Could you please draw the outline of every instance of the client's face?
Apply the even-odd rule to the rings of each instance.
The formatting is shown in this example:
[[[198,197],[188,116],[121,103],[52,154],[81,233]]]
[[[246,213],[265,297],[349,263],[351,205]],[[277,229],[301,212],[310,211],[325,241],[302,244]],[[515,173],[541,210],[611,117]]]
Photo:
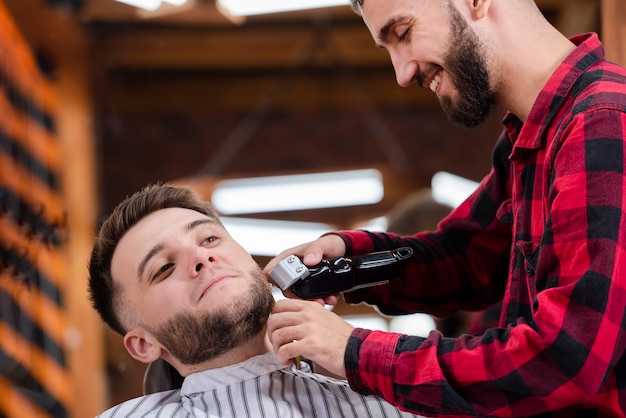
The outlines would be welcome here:
[[[111,267],[113,278],[123,287],[122,317],[128,327],[140,326],[148,331],[180,362],[189,365],[209,360],[245,342],[263,330],[269,315],[273,298],[270,287],[256,262],[221,226],[202,214],[188,209],[170,208],[155,212],[142,220],[125,234],[115,250]]]

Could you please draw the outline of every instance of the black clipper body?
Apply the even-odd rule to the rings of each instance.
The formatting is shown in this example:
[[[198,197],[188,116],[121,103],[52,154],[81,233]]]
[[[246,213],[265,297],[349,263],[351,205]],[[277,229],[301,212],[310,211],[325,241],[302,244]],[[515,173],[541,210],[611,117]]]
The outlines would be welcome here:
[[[289,256],[282,260],[269,274],[282,290],[288,289],[297,296],[303,299],[313,299],[351,291],[363,288],[387,283],[399,277],[404,267],[404,262],[412,256],[413,250],[407,246],[395,250],[375,252],[355,257],[342,257],[331,260],[324,260],[315,266],[306,267],[297,256]]]

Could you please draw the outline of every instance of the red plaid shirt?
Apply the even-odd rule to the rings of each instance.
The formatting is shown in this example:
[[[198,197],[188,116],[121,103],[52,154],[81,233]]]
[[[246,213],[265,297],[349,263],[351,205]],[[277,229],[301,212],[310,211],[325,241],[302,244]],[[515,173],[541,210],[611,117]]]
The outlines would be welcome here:
[[[493,152],[493,167],[474,194],[441,223],[435,233],[419,233],[410,237],[360,231],[340,232],[351,255],[405,246],[412,246],[416,252],[401,279],[390,284],[345,295],[349,303],[367,302],[378,306],[383,313],[396,314],[424,311],[443,316],[456,308],[481,309],[504,297],[500,325],[479,336],[465,336],[451,340],[434,331],[427,338],[359,329],[352,333],[345,356],[346,373],[352,389],[365,394],[375,394],[403,408],[426,415],[513,416],[625,416],[626,406],[626,215],[626,70],[605,61],[603,49],[595,33],[572,38],[578,47],[556,70],[537,99],[525,124],[509,113],[504,120],[505,128]]]

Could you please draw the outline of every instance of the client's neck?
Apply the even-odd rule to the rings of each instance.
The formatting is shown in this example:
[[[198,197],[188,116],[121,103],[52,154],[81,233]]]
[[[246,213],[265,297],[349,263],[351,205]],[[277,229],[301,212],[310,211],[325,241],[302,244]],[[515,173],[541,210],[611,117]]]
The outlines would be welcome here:
[[[265,328],[260,333],[252,337],[244,344],[242,344],[223,354],[215,358],[199,364],[191,365],[179,365],[178,370],[182,376],[186,376],[192,373],[200,371],[219,368],[239,363],[255,356],[265,354],[271,351],[272,347]]]

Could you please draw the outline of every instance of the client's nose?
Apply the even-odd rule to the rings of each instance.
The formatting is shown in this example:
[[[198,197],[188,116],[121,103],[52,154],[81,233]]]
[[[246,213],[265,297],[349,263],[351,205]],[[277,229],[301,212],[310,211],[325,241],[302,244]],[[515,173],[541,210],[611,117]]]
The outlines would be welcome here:
[[[208,256],[205,254],[200,255],[200,252],[198,252],[198,258],[194,268],[196,274],[197,273],[204,267],[205,264],[216,262],[213,256]]]

